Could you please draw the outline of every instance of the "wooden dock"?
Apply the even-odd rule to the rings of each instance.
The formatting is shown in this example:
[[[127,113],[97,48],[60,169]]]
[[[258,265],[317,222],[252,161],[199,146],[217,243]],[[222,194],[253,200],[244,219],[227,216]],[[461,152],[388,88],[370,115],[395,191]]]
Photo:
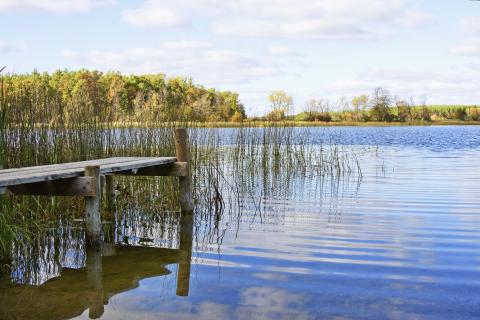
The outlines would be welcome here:
[[[96,245],[102,241],[101,226],[101,216],[100,211],[101,207],[102,189],[105,191],[106,199],[110,204],[113,198],[114,177],[118,175],[139,176],[173,176],[179,178],[180,198],[180,204],[182,212],[191,213],[193,208],[189,168],[188,137],[186,129],[175,129],[175,137],[176,157],[119,157],[67,163],[29,167],[0,170],[0,194],[8,193],[19,195],[56,196],[80,196],[85,198],[85,216],[87,240],[90,245]]]

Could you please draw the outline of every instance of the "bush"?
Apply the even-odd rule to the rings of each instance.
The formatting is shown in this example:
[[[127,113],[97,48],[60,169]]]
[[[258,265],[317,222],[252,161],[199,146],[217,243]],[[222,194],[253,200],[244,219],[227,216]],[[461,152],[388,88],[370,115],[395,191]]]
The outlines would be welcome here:
[[[318,113],[315,118],[315,121],[330,122],[331,122],[332,119],[329,113]]]
[[[266,115],[266,119],[269,121],[279,121],[284,120],[285,116],[285,112],[284,110],[280,110],[276,109],[271,111]]]
[[[467,115],[466,109],[464,108],[459,108],[455,110],[455,119],[461,120],[465,120],[465,119]]]
[[[467,117],[469,120],[476,121],[480,121],[480,108],[476,107],[471,107],[467,109]]]
[[[311,117],[310,113],[304,112],[297,114],[294,119],[296,121],[313,121],[313,119]]]
[[[238,111],[236,111],[232,116],[230,120],[232,122],[242,122],[244,118],[242,114]]]
[[[332,119],[328,112],[303,112],[301,113],[296,115],[294,119],[294,120],[299,121],[317,121],[328,122],[332,121]]]
[[[431,115],[430,111],[427,106],[423,106],[422,109],[421,119],[425,121],[431,121]]]

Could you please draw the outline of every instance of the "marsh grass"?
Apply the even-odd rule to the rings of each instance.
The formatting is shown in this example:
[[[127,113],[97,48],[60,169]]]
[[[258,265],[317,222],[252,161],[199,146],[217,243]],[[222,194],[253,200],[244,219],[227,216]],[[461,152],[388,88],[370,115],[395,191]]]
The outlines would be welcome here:
[[[281,195],[292,191],[294,180],[303,177],[334,181],[351,174],[361,175],[359,155],[348,147],[336,144],[334,139],[326,134],[323,145],[314,144],[308,131],[286,123],[261,128],[241,127],[230,129],[189,127],[193,187],[196,210],[195,224],[197,243],[221,243],[225,232],[221,222],[225,219],[238,226],[246,209],[253,211],[256,218],[263,219],[264,199],[273,195]],[[173,128],[188,127],[189,122],[154,122],[144,118],[145,127],[139,126],[139,121],[116,123],[98,113],[92,105],[85,109],[81,98],[66,109],[58,97],[39,94],[25,87],[20,94],[3,95],[4,89],[0,82],[0,166],[7,168],[77,161],[116,156],[174,156]],[[27,282],[38,283],[44,278],[35,279],[32,274],[45,269],[29,269],[28,263],[42,265],[55,273],[58,267],[37,263],[41,257],[58,257],[57,261],[64,259],[68,250],[82,250],[79,240],[71,243],[78,247],[68,249],[68,245],[58,240],[44,240],[48,238],[83,237],[83,232],[71,231],[58,235],[65,229],[80,230],[73,222],[83,219],[83,200],[76,198],[2,196],[0,217],[0,255],[13,261],[17,279],[30,278]],[[114,213],[104,210],[105,219],[111,219],[113,226],[106,234],[111,241],[139,245],[175,246],[178,221],[178,181],[170,177],[118,177],[116,186],[117,204]],[[39,103],[45,112],[38,113]]]

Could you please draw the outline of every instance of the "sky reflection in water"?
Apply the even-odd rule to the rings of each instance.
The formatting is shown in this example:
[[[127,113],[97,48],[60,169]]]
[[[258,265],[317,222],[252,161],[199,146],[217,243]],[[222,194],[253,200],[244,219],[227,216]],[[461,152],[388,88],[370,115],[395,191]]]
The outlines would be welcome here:
[[[351,175],[338,178],[294,177],[279,188],[268,189],[261,179],[255,181],[252,195],[241,200],[241,215],[223,215],[216,230],[210,222],[197,217],[193,228],[194,238],[188,297],[176,295],[177,264],[168,264],[164,275],[145,278],[139,273],[139,287],[107,297],[102,315],[106,319],[158,318],[185,319],[291,319],[342,318],[369,319],[474,319],[480,317],[480,195],[480,127],[415,127],[411,128],[339,128],[346,143],[360,149],[371,147],[361,158],[363,177]],[[77,317],[88,318],[90,310],[86,309]],[[120,262],[135,268],[135,261]]]

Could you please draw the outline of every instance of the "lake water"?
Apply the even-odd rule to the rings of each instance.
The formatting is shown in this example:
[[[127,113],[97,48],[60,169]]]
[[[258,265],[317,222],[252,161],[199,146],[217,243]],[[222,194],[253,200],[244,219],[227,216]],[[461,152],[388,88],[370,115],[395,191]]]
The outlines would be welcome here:
[[[251,193],[239,199],[225,199],[225,206],[236,204],[235,214],[205,215],[205,211],[192,218],[172,219],[175,231],[169,242],[162,239],[142,239],[152,246],[180,247],[182,251],[151,248],[135,248],[124,246],[125,239],[118,238],[101,256],[84,250],[82,244],[74,246],[59,264],[41,272],[59,275],[37,286],[9,284],[4,278],[0,284],[0,318],[27,318],[183,319],[480,319],[480,126],[443,126],[438,127],[374,127],[300,128],[299,132],[310,137],[314,147],[334,141],[357,151],[362,171],[337,177],[299,174],[280,182],[253,179]],[[238,129],[218,129],[224,137]],[[140,234],[135,243],[142,243]]]

